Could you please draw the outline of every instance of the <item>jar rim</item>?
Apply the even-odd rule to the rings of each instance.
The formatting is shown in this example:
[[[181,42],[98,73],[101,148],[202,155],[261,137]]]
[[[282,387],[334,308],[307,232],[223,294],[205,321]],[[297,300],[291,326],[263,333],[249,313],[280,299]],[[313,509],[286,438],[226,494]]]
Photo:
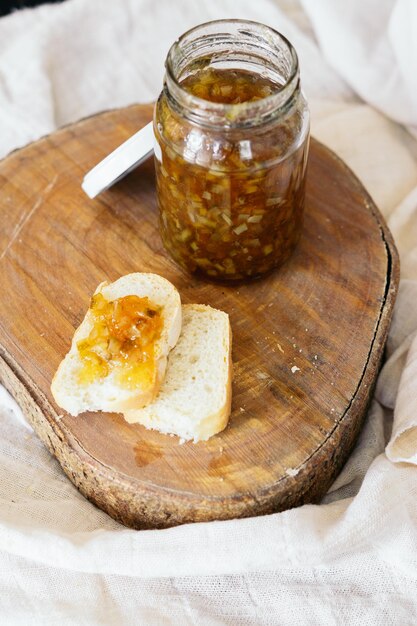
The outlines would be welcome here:
[[[193,27],[184,33],[173,43],[168,52],[165,64],[166,71],[165,82],[170,94],[188,113],[191,119],[212,125],[219,124],[233,127],[249,125],[254,118],[260,121],[265,121],[282,109],[288,104],[299,83],[299,68],[298,57],[295,49],[291,43],[283,34],[269,26],[252,20],[234,19],[220,19],[206,22]],[[290,61],[290,66],[288,74],[279,90],[258,100],[236,104],[214,102],[192,94],[182,87],[175,68],[175,61],[176,55],[182,55],[181,45],[188,40],[195,34],[209,27],[240,26],[253,29],[253,33],[257,30],[265,35],[264,40],[272,50],[278,42],[285,45]]]

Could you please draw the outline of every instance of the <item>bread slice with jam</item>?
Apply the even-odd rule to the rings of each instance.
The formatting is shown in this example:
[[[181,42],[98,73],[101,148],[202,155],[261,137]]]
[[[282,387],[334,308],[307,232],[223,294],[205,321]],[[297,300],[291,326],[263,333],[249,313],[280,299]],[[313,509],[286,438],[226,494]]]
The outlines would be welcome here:
[[[86,411],[98,411],[119,412],[141,408],[153,401],[159,390],[165,375],[168,354],[176,344],[181,331],[181,301],[177,289],[167,280],[158,275],[150,273],[134,273],[124,276],[112,283],[103,282],[98,287],[91,300],[90,306],[83,321],[75,332],[69,352],[60,364],[52,382],[51,390],[57,404],[73,416]]]

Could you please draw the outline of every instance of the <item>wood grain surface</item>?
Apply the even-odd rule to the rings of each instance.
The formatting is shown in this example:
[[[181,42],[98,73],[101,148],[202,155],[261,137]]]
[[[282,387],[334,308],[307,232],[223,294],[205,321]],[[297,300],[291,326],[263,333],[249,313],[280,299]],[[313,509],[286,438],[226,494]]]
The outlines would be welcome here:
[[[198,281],[180,270],[165,254],[158,232],[153,164],[150,160],[96,200],[89,200],[79,187],[84,174],[103,157],[152,118],[152,106],[139,106],[106,112],[64,128],[12,154],[0,163],[0,280],[3,296],[0,303],[0,380],[19,401],[32,425],[81,493],[122,523],[135,528],[163,527],[181,523],[263,514],[319,500],[340,470],[360,430],[383,351],[398,282],[398,258],[392,238],[378,210],[354,175],[334,154],[313,139],[309,163],[305,225],[302,240],[288,264],[266,278],[245,285],[227,286]],[[228,429],[206,442],[179,444],[178,439],[126,423],[119,414],[89,413],[74,418],[59,410],[50,394],[50,381],[88,307],[90,297],[99,282],[137,271],[155,271],[175,283],[184,301],[209,304],[229,312],[234,336],[233,409]]]

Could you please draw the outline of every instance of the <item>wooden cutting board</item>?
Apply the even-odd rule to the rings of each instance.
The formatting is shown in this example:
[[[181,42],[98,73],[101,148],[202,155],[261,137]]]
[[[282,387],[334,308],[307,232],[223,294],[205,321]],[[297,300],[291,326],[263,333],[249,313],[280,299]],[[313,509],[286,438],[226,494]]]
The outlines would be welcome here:
[[[264,514],[320,500],[346,460],[360,429],[378,369],[392,313],[399,275],[398,254],[384,220],[357,179],[334,154],[313,139],[309,164],[305,226],[302,239],[292,258],[283,268],[263,280],[240,286],[221,286],[196,280],[176,267],[164,251],[158,234],[153,165],[151,160],[94,201],[87,198],[79,187],[84,174],[110,151],[151,119],[152,106],[135,106],[94,116],[62,129],[14,153],[0,163],[0,280],[2,295],[0,306],[0,380],[17,399],[41,439],[57,458],[68,476],[84,495],[123,524],[137,528],[169,526],[185,522]],[[209,304],[229,312],[234,336],[233,410],[227,430],[207,442],[179,444],[178,439],[127,424],[119,414],[90,413],[71,418],[55,405],[50,392],[50,381],[88,307],[89,299],[98,283],[135,271],[154,271],[175,283],[184,301]]]

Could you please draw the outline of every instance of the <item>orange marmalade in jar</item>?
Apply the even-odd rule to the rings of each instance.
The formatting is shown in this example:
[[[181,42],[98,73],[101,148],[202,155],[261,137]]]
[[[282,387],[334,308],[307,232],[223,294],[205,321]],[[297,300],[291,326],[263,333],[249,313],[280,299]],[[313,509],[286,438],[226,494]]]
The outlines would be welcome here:
[[[172,47],[167,56],[164,87],[156,106],[154,119],[157,193],[161,236],[166,249],[179,265],[191,272],[222,280],[240,280],[260,276],[285,262],[296,246],[302,229],[309,134],[309,113],[300,85],[297,55],[290,43],[276,31],[257,23],[237,20],[222,20],[201,25],[187,32]]]

